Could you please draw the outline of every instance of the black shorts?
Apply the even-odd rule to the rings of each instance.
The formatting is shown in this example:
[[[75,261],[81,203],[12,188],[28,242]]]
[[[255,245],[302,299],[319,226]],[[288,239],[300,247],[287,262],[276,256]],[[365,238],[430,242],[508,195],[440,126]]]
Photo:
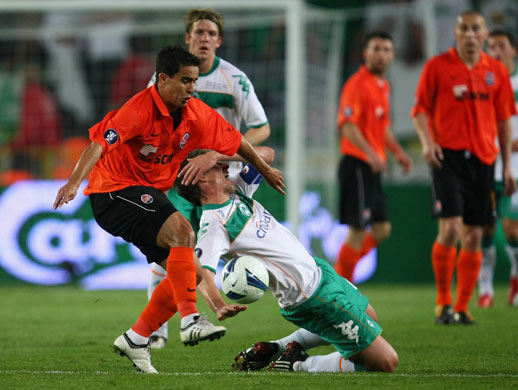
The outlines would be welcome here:
[[[156,243],[158,233],[164,222],[168,219],[170,215],[177,211],[164,193],[152,187],[142,186],[130,186],[118,191],[106,193],[95,193],[90,195],[90,199],[93,215],[100,227],[114,236],[119,236],[138,247],[142,253],[146,256],[148,263],[154,262],[159,263],[166,259],[169,254],[169,249],[158,247]]]
[[[494,185],[494,165],[487,165],[483,163],[474,155],[467,151],[456,151],[448,149],[443,149],[444,158],[441,169],[434,168],[432,172],[433,182],[432,188],[433,216],[443,218],[461,216],[465,225],[482,226],[491,223],[495,217],[495,202],[493,193]]]
[[[349,225],[356,228],[365,228],[368,224],[388,221],[385,192],[383,192],[380,173],[374,173],[369,165],[365,162],[354,157],[344,155],[341,160],[339,168],[340,198],[340,223]]]

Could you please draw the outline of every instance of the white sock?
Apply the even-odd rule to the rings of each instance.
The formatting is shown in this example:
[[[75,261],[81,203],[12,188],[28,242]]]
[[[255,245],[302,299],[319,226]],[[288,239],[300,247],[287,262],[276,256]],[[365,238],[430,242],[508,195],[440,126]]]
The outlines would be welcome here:
[[[137,333],[132,329],[130,328],[126,333],[130,340],[134,343],[138,345],[140,345],[147,344],[149,338],[147,337],[142,336]]]
[[[198,319],[194,317],[199,317],[199,313],[193,313],[191,314],[186,316],[182,318],[181,319],[181,327],[184,328],[192,322],[193,322]]]
[[[508,255],[511,266],[510,275],[512,277],[518,277],[518,247],[514,247],[510,245],[506,245],[506,251]]]
[[[479,296],[489,294],[492,298],[494,295],[493,282],[494,272],[496,261],[496,249],[495,245],[491,245],[490,247],[482,249],[482,264],[478,280]]]
[[[147,291],[148,299],[149,301],[156,287],[162,280],[166,278],[167,274],[167,271],[157,263],[151,263],[150,265],[152,270]],[[151,335],[163,337],[165,339],[169,338],[168,337],[168,326],[166,321],[166,323]]]
[[[280,344],[280,349],[284,352],[287,344],[294,341],[298,343],[306,350],[319,346],[326,345],[330,344],[325,341],[319,336],[305,329],[301,328],[285,337],[275,341]]]
[[[355,371],[355,365],[350,360],[344,359],[338,351],[327,355],[322,355],[310,356],[304,361],[295,363],[293,367],[294,371],[317,372],[350,372]]]

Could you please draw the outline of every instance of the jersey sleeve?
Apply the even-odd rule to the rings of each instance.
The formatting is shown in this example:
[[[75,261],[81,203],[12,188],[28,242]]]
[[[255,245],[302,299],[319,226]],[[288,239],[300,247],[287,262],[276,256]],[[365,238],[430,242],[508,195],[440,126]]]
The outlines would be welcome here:
[[[432,116],[432,111],[435,93],[435,88],[436,84],[435,80],[433,62],[428,61],[424,67],[420,77],[416,91],[414,103],[410,113],[410,117],[415,117],[418,113],[423,113],[430,117]]]
[[[234,93],[236,109],[245,124],[247,128],[254,128],[262,126],[268,123],[265,111],[258,98],[255,92],[254,86],[244,73],[232,74],[233,82],[233,93]]]
[[[262,180],[262,176],[252,164],[246,164],[241,171],[233,180],[237,191],[238,191],[251,198],[255,192],[258,188],[260,183]]]
[[[117,148],[123,143],[139,134],[142,124],[142,120],[136,111],[131,108],[124,106],[121,109],[112,111],[105,116],[102,121],[93,126],[89,130],[89,136],[91,141],[98,143],[102,146],[104,154],[108,153]]]
[[[225,230],[221,220],[217,216],[210,214],[204,214],[201,219],[200,224],[200,228],[197,235],[197,241],[195,251],[203,268],[211,269],[215,274],[220,257],[229,252],[230,250],[230,244],[229,237]]]
[[[494,105],[496,117],[497,121],[502,121],[508,119],[512,116],[517,114],[516,110],[516,106],[514,98],[514,93],[511,86],[510,77],[508,72],[503,63],[500,67],[500,71],[499,73],[502,80],[501,86],[496,90]]]
[[[203,133],[203,137],[201,139],[201,144],[199,148],[204,149],[211,149],[228,156],[234,155],[239,149],[241,142],[241,134],[233,125],[228,122],[218,113],[204,103],[201,102],[197,125],[199,130]]]
[[[342,89],[337,120],[337,128],[340,129],[345,122],[350,122],[359,127],[364,105],[363,102],[363,95],[357,84],[353,79],[345,83]]]

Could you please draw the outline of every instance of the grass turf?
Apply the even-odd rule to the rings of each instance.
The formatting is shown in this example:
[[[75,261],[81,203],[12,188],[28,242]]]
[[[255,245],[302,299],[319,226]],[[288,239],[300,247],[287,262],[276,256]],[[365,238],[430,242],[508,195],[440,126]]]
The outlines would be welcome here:
[[[153,351],[152,362],[161,374],[155,376],[138,374],[127,359],[114,354],[111,349],[114,339],[133,324],[146,302],[145,291],[85,291],[72,287],[0,287],[0,389],[121,388],[231,389],[286,388],[306,389],[348,387],[346,388],[442,389],[495,389],[518,388],[518,308],[510,308],[505,302],[506,286],[497,286],[496,304],[490,309],[471,309],[477,322],[474,326],[438,326],[433,323],[434,289],[432,285],[365,285],[360,288],[367,295],[378,314],[385,338],[394,346],[400,356],[400,363],[395,373],[328,373],[320,374],[298,373],[236,373],[230,371],[230,364],[235,354],[257,341],[281,338],[297,328],[282,318],[273,297],[269,294],[237,317],[222,322],[227,328],[227,335],[219,341],[201,343],[195,347],[184,347],[178,338],[179,320],[176,316],[170,323],[170,339],[165,350]],[[333,347],[322,347],[309,351],[310,355],[330,353]],[[200,303],[201,311],[210,312],[204,303]]]

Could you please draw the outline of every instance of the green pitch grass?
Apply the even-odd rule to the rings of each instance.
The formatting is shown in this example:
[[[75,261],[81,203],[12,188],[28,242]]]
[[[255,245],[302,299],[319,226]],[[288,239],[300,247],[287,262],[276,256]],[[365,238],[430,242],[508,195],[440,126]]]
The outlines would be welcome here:
[[[282,374],[263,371],[252,373],[237,373],[229,370],[234,355],[257,341],[275,339],[286,335],[296,328],[281,317],[275,301],[269,294],[237,317],[222,322],[227,328],[227,335],[219,341],[201,343],[195,347],[184,347],[178,338],[179,321],[176,317],[170,324],[170,339],[166,348],[153,353],[152,362],[161,374],[155,376],[138,374],[127,360],[112,352],[111,346],[116,337],[132,325],[146,302],[145,291],[84,291],[72,287],[56,288],[24,287],[0,288],[0,389],[101,389],[110,388],[133,389],[318,389],[362,389],[381,388],[404,389],[497,389],[518,388],[518,308],[509,308],[505,302],[506,287],[498,286],[495,306],[489,310],[471,309],[477,321],[475,326],[436,326],[433,321],[434,291],[433,286],[397,285],[366,285],[361,287],[378,313],[384,336],[399,353],[400,363],[395,373],[344,373],[328,374],[288,373]],[[309,354],[324,354],[332,351],[331,346],[310,350]],[[202,310],[210,312],[204,304],[199,304]]]

